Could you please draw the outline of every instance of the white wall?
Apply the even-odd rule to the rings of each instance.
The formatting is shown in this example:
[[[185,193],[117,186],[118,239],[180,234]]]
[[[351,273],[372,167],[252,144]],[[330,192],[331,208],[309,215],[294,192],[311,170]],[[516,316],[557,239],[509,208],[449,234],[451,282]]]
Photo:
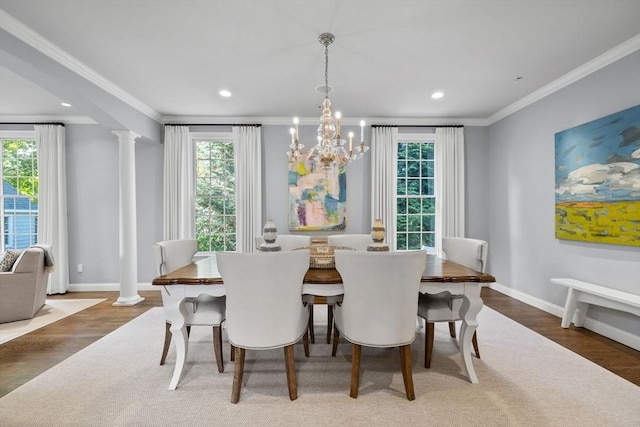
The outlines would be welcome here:
[[[559,240],[554,236],[555,181],[554,166],[555,133],[625,109],[640,103],[640,53],[636,52],[529,106],[489,126],[489,214],[490,270],[499,283],[514,291],[556,306],[563,306],[567,290],[551,284],[550,279],[554,277],[571,277],[638,294],[640,290],[640,248],[634,247]],[[640,329],[637,317],[596,307],[589,310],[588,318],[636,335],[640,335]]]

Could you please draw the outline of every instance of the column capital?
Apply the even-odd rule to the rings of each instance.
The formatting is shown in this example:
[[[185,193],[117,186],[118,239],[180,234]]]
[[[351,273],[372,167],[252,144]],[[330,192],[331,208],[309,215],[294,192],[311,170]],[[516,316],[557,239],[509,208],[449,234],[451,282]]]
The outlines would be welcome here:
[[[121,142],[127,141],[136,143],[136,139],[141,137],[141,135],[129,130],[113,130],[112,133],[118,137],[120,143]]]

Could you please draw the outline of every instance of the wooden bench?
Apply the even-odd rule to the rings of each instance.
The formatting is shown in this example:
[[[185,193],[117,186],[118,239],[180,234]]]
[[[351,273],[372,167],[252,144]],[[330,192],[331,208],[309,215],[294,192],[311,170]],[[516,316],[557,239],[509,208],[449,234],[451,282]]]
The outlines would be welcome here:
[[[568,287],[568,292],[561,324],[561,328],[569,328],[575,313],[576,319],[574,323],[576,327],[582,327],[590,304],[596,305],[629,313],[640,316],[640,295],[633,294],[586,282],[569,278],[553,278],[550,282],[563,286]]]

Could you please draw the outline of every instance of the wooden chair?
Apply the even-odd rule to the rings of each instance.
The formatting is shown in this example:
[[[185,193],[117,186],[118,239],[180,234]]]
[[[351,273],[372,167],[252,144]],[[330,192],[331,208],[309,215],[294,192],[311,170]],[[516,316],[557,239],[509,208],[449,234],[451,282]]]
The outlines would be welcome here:
[[[368,246],[373,243],[373,239],[371,238],[371,234],[342,234],[338,235],[331,235],[327,237],[327,244],[331,246],[347,247],[352,248],[358,251],[366,251]],[[327,330],[326,343],[330,345],[331,339],[331,333],[333,329],[333,322],[334,304],[331,302],[327,302]],[[311,343],[315,342],[313,330],[313,319],[310,319],[310,325]],[[313,311],[311,311],[311,312],[313,316]]]
[[[222,332],[221,325],[225,318],[225,298],[204,295],[194,298],[187,298],[185,302],[188,315],[186,322],[188,334],[192,326],[212,326],[214,353],[219,373],[224,371],[224,362],[222,352]],[[154,257],[158,275],[164,275],[192,262],[194,256],[197,251],[197,241],[190,239],[180,239],[154,243]],[[165,337],[160,365],[164,365],[172,337],[170,329],[171,325],[169,321],[165,319]],[[161,291],[163,302],[167,297],[167,289],[162,286]]]
[[[227,335],[235,354],[234,376],[231,402],[235,404],[239,401],[243,377],[246,350],[265,350],[284,347],[286,371],[290,400],[297,399],[297,385],[294,358],[294,344],[303,338],[305,356],[309,355],[307,326],[309,315],[308,309],[302,304],[301,294],[303,279],[308,269],[310,255],[308,249],[298,251],[243,253],[220,252],[216,254],[218,269],[223,279],[227,301],[226,321]]]
[[[456,338],[455,321],[461,320],[460,311],[463,299],[448,292],[443,292],[438,294],[428,294],[420,295],[418,307],[418,315],[425,319],[426,326],[425,331],[425,368],[430,368],[434,342],[434,322],[448,322],[451,337]],[[445,238],[441,240],[446,259],[481,272],[485,272],[487,256],[488,243],[483,240],[464,238]],[[475,355],[480,358],[476,331],[472,338]]]
[[[411,364],[411,344],[415,338],[415,323],[420,282],[426,263],[426,254],[422,251],[386,252],[335,251],[336,268],[343,279],[344,291],[343,302],[335,306],[334,338],[332,356],[336,354],[340,334],[352,344],[352,364],[350,396],[357,399],[359,386],[361,346],[380,347],[399,347],[401,364],[406,396],[410,400],[415,400]]]

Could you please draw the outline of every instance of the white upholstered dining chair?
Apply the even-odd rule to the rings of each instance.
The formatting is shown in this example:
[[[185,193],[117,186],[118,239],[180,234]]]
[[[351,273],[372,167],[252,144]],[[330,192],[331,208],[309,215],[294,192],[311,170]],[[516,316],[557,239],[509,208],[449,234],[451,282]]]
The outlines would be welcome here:
[[[374,242],[370,234],[340,234],[338,235],[331,235],[327,236],[327,244],[331,246],[344,247],[351,248],[357,251],[366,251],[368,246]],[[327,302],[327,331],[326,342],[328,345],[331,341],[331,332],[333,328],[333,318],[334,304]],[[313,343],[314,341],[313,337],[314,335],[312,331],[311,340]],[[312,324],[310,324],[310,328],[312,328]]]
[[[243,378],[245,357],[246,350],[266,350],[278,348],[284,348],[286,372],[290,400],[297,399],[297,385],[294,358],[294,344],[303,338],[305,356],[309,354],[307,329],[309,313],[302,301],[302,285],[304,276],[308,269],[310,254],[308,250],[294,251],[246,253],[216,252],[218,270],[224,282],[227,306],[226,317],[227,337],[235,353],[234,376],[231,403],[239,402]]]
[[[347,247],[352,248],[358,251],[366,251],[368,246],[373,243],[373,238],[372,240],[371,234],[342,234],[340,235],[331,235],[327,237],[327,241],[328,245],[337,246]]]
[[[426,254],[422,251],[384,252],[336,251],[335,256],[336,267],[342,278],[344,289],[343,302],[335,306],[334,340],[332,356],[336,355],[340,335],[352,344],[352,366],[350,396],[357,399],[359,386],[361,346],[378,347],[399,347],[401,366],[407,400],[415,400],[411,364],[411,344],[414,340],[419,289],[421,277],[426,265]]]
[[[185,303],[187,314],[186,323],[188,334],[192,326],[212,326],[214,353],[219,373],[224,371],[224,362],[222,352],[222,330],[221,325],[225,318],[225,297],[215,297],[208,295],[202,295],[198,297],[186,298]],[[154,243],[154,258],[158,275],[164,275],[191,263],[197,250],[197,241],[190,239],[178,239],[158,242]],[[170,330],[171,325],[165,315],[165,337],[160,365],[164,365],[173,335]],[[168,296],[169,290],[164,285],[161,289],[161,294],[164,302]]]
[[[425,320],[426,325],[425,332],[425,369],[430,367],[433,351],[435,327],[435,322],[448,322],[451,337],[456,338],[455,322],[461,320],[460,311],[463,299],[448,292],[442,292],[437,294],[426,294],[420,295],[418,306],[418,315]],[[483,240],[467,238],[458,238],[446,237],[441,240],[446,259],[484,273],[486,266],[488,247],[488,243]],[[472,341],[476,357],[481,358],[477,341],[477,334],[474,330]]]

